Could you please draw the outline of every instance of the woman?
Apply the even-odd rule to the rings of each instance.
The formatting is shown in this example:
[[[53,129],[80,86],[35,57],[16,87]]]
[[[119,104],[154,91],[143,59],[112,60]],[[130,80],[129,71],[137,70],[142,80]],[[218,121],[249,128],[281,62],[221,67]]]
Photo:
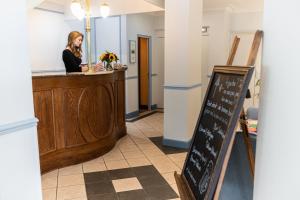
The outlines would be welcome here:
[[[77,31],[74,31],[69,34],[68,39],[68,43],[65,50],[63,51],[63,55],[62,55],[66,70],[66,72],[87,72],[88,70],[88,66],[86,65],[81,65],[82,59],[81,60],[82,54],[82,42],[84,37],[83,34]],[[95,71],[99,71],[101,69],[102,65],[101,63],[98,64],[94,66]]]

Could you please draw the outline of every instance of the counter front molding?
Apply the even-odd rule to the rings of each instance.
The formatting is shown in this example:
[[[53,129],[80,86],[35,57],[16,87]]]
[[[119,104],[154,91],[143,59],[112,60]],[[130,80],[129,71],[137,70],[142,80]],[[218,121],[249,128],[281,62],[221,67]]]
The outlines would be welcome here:
[[[125,113],[125,70],[119,70],[112,73],[102,74],[97,74],[93,76],[80,75],[36,76],[32,78],[35,116],[39,119],[38,128],[38,135],[41,169],[42,173],[55,169],[87,161],[100,156],[106,153],[113,148],[117,140],[126,134]]]

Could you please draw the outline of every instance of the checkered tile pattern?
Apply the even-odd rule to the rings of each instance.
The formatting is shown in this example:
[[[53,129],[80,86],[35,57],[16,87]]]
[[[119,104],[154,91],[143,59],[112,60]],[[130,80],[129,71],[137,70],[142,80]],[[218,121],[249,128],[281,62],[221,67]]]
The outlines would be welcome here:
[[[145,199],[150,200],[156,200],[179,199],[178,192],[174,177],[174,171],[181,172],[185,160],[186,154],[185,150],[164,147],[161,145],[163,130],[163,113],[157,113],[134,122],[127,123],[127,127],[128,135],[120,139],[115,147],[108,153],[98,158],[84,163],[55,170],[42,176],[43,196],[43,200],[111,200],[141,200]]]

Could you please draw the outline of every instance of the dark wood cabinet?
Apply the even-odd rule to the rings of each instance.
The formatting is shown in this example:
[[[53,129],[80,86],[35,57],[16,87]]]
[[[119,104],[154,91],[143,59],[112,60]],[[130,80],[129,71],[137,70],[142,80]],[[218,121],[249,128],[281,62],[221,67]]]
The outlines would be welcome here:
[[[112,149],[118,139],[126,134],[125,113],[125,70],[119,70],[108,74],[86,75],[79,74],[73,75],[51,76],[40,76],[32,78],[35,115],[39,120],[38,127],[38,135],[41,169],[42,173],[58,168],[83,162],[100,156]]]

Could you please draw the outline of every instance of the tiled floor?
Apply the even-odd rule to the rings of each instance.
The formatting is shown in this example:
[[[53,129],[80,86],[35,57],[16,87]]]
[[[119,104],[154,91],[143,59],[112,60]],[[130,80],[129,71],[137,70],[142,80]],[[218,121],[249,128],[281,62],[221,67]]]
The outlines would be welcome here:
[[[119,140],[116,146],[108,153],[91,161],[53,171],[42,176],[43,196],[43,200],[141,200],[145,199],[150,200],[157,200],[178,199],[178,191],[173,174],[175,170],[180,173],[186,157],[186,152],[179,149],[166,148],[161,146],[161,142],[163,131],[163,113],[156,113],[152,115],[134,122],[127,123],[127,127],[128,135]]]

